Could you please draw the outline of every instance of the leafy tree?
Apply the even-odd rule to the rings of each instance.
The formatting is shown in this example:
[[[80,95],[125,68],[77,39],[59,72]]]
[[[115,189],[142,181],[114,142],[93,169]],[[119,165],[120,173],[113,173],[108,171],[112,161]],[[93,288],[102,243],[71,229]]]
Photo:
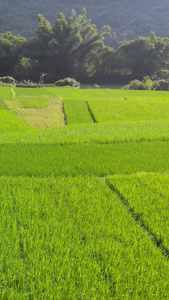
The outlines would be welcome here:
[[[38,17],[39,22],[39,26],[36,32],[37,35],[39,39],[43,42],[44,42],[44,45],[48,43],[50,41],[52,33],[52,27],[49,21],[41,14],[39,14]]]
[[[106,36],[110,36],[110,30],[111,30],[109,26],[105,26],[100,29],[100,31],[97,30],[95,25],[91,24],[91,20],[88,20],[86,16],[86,11],[87,10],[83,9],[81,14],[77,19],[79,26],[81,38],[81,42],[76,50],[75,56],[77,57],[77,63],[78,61],[77,67],[78,71],[77,73],[80,77],[81,73],[85,72],[90,75],[96,74],[94,73],[97,72],[98,60],[101,59],[102,54],[105,50],[104,39]]]
[[[24,43],[25,45],[26,39],[24,38],[19,36],[15,36],[10,32],[8,32],[4,34],[0,34],[0,75],[2,76],[6,75],[13,74],[13,69],[22,51],[23,47]]]
[[[152,76],[156,73],[159,69],[164,68],[169,65],[169,39],[165,38],[157,38],[153,32],[151,32],[149,37],[145,38],[141,37],[133,41],[128,41],[124,42],[122,46],[119,48],[118,52],[123,62],[123,69],[125,66],[125,72],[132,75],[133,78],[138,78],[140,79],[147,75]]]
[[[39,62],[37,60],[33,60],[30,58],[22,57],[18,62],[15,67],[14,72],[16,80],[21,81],[24,79],[24,80],[28,80],[30,79],[36,82],[39,76],[40,71],[39,68]]]
[[[52,79],[62,78],[67,76],[71,76],[79,78],[86,76],[91,76],[97,71],[96,68],[97,65],[96,60],[100,56],[102,51],[105,46],[103,41],[105,36],[109,35],[110,30],[109,26],[105,26],[98,31],[95,25],[91,24],[91,21],[87,19],[86,15],[86,11],[87,10],[83,9],[81,15],[77,16],[75,11],[73,10],[67,22],[64,13],[59,13],[59,14],[53,25],[51,29],[48,22],[46,31],[46,22],[43,18],[43,25],[45,22],[45,29],[43,32],[48,32],[48,36],[49,40],[47,47],[47,54],[48,76]],[[40,42],[44,40],[44,33],[40,36],[38,33],[38,39],[40,39]],[[42,16],[40,21],[40,25],[42,28]],[[39,28],[36,33],[42,32]],[[47,39],[46,34],[45,36],[45,42]]]

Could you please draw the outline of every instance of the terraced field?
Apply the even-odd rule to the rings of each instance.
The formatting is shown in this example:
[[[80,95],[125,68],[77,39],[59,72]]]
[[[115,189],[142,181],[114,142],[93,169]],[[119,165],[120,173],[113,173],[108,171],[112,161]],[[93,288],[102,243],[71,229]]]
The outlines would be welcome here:
[[[0,250],[0,299],[76,299],[99,299],[169,299],[169,240],[168,236],[169,222],[168,200],[169,188],[169,92],[106,90],[81,90],[70,88],[44,88],[30,89],[10,88],[0,88]]]

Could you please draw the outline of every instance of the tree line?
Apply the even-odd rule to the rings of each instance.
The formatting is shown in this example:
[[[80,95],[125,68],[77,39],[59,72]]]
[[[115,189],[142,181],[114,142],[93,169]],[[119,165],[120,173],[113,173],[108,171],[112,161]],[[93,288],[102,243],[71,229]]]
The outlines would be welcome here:
[[[84,8],[78,16],[73,9],[67,20],[63,13],[59,13],[57,18],[52,24],[41,14],[38,15],[39,25],[36,31],[36,36],[29,39],[8,32],[0,35],[0,76],[13,76],[17,81],[28,80],[38,82],[41,75],[45,73],[45,82],[53,82],[65,77],[72,77],[81,82],[116,83],[123,83],[135,79],[140,80],[146,76],[153,78],[163,78],[168,79],[169,55],[169,38],[157,37],[152,31],[149,37],[140,37],[135,40],[123,42],[117,50],[105,45],[105,38],[111,34],[111,30],[109,26],[103,26],[99,31],[96,27],[86,16],[86,9]]]

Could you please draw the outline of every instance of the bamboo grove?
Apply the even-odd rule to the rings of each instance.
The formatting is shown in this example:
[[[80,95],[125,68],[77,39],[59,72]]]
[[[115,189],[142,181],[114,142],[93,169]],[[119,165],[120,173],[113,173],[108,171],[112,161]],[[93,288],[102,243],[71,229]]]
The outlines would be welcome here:
[[[10,32],[0,34],[0,76],[13,76],[17,81],[30,80],[35,82],[39,81],[40,74],[44,74],[46,83],[52,82],[65,77],[71,77],[75,78],[81,82],[116,83],[127,82],[133,79],[141,79],[145,76],[149,76],[153,79],[160,78],[168,79],[169,51],[169,38],[156,37],[152,31],[149,37],[140,37],[135,40],[129,41],[124,41],[117,50],[105,44],[109,44],[109,37],[113,31],[109,26],[103,26],[99,31],[96,27],[86,16],[86,9],[84,8],[78,17],[74,9],[67,20],[63,13],[59,13],[57,18],[52,24],[41,14],[38,15],[39,24],[34,37],[27,39],[23,37],[14,35]]]

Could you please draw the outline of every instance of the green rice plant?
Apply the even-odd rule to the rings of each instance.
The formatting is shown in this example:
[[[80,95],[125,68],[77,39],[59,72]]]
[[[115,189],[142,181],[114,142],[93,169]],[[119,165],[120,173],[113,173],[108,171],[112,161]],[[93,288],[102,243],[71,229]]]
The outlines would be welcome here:
[[[34,107],[32,108],[28,108],[29,104],[28,103],[27,108],[20,107],[20,103],[19,102],[16,98],[11,101],[12,100],[4,100],[5,103],[8,108],[9,109],[13,111],[16,115],[28,125],[34,128],[42,130],[61,126],[65,124],[63,108],[63,105],[61,100],[53,99],[49,99],[49,103],[47,107],[43,107],[44,105],[43,101],[39,103],[37,102],[38,106],[41,106],[41,108]],[[35,102],[37,100],[33,100],[33,103],[30,104],[36,106]]]
[[[66,122],[68,125],[73,124],[90,123],[88,124],[93,123],[93,121],[89,111],[88,108],[86,101],[82,100],[83,101],[74,100],[68,101],[70,100],[64,100],[64,109],[66,118]]]
[[[61,299],[66,300],[89,299],[167,299],[169,289],[168,260],[164,254],[164,250],[168,251],[168,205],[167,200],[169,189],[168,174],[154,175],[145,172],[169,172],[168,147],[169,149],[168,93],[108,90],[84,90],[69,88],[40,88],[34,89],[14,88],[0,91],[5,97],[0,97],[10,110],[0,109],[0,177],[0,204],[0,245],[0,295],[1,300],[26,299]],[[50,100],[47,108],[20,108],[18,99],[46,99]],[[30,127],[37,120],[48,128],[52,127],[50,121],[55,122],[60,115],[64,125],[64,118],[62,100],[64,103],[68,126],[43,130],[34,129]],[[97,114],[102,120],[100,124],[94,124],[88,110],[86,101],[95,109],[104,106]],[[29,127],[13,113],[21,113],[22,118],[34,118]],[[45,111],[43,122],[39,117]],[[114,114],[117,122],[110,120]],[[129,175],[137,172],[145,174]]]
[[[14,94],[18,97],[19,96],[44,96],[44,95],[55,98],[61,98],[65,100],[86,100],[84,101],[93,100],[125,100],[123,99],[132,100],[138,100],[159,101],[169,101],[169,97],[168,92],[162,91],[129,91],[123,90],[101,89],[98,90],[94,89],[79,89],[68,87],[61,87],[39,88],[20,88],[0,87],[0,97],[4,99],[12,99]]]
[[[4,101],[3,103],[2,99],[0,99],[0,110],[6,110],[7,108],[5,106]]]
[[[8,99],[9,100],[13,98],[13,94],[11,90],[11,87],[0,87],[0,99]]]
[[[146,175],[148,176],[141,176],[141,181],[148,186],[149,190],[153,191],[155,193],[160,194],[163,198],[168,197],[169,192],[168,177],[168,173],[162,174],[158,174],[150,173]]]
[[[16,98],[20,98],[28,96],[29,97],[35,97],[48,96],[50,94],[51,96],[50,90],[49,88],[49,92],[46,88],[23,88],[17,87],[19,88],[14,88],[14,92],[16,96]]]
[[[0,144],[7,143],[35,143],[74,144],[84,144],[97,143],[102,144],[138,141],[142,141],[163,140],[169,140],[169,122],[159,121],[155,122],[155,121],[148,122],[144,121],[144,122],[105,123],[95,124],[77,124],[77,126],[72,125],[40,131],[38,130],[34,131],[28,135],[17,132],[14,135],[9,131],[4,132],[0,130],[0,134],[3,134],[3,138],[1,135]],[[1,122],[2,126],[4,126],[2,119]]]
[[[29,97],[21,96],[16,99],[19,101],[19,105],[23,108],[43,108],[47,107],[49,103],[49,99],[48,98],[44,96],[39,97],[35,96],[37,97]]]
[[[118,143],[116,144],[78,144],[71,145],[41,144],[4,144],[0,145],[1,160],[0,161],[0,175],[4,175],[45,176],[58,175],[73,176],[81,174],[82,175],[94,175],[103,176],[111,174],[129,174],[139,172],[162,172],[169,171],[169,161],[168,157],[169,141],[146,141],[144,142]]]
[[[24,178],[0,177],[1,208],[0,213],[0,235],[4,237],[0,242],[0,273],[1,299],[26,299],[72,299],[144,299],[167,299],[169,286],[169,277],[168,273],[169,263],[149,237],[146,231],[138,225],[127,211],[116,194],[110,190],[103,180],[94,177],[58,178]]]
[[[108,181],[112,186],[125,200],[128,204],[138,219],[140,219],[151,235],[153,235],[157,242],[161,247],[169,252],[169,240],[168,236],[169,226],[168,198],[169,192],[169,173],[164,174],[140,174],[128,176],[118,176],[108,177]]]
[[[0,137],[1,143],[3,139],[1,135],[4,134],[10,135],[11,133],[13,134],[14,132],[14,136],[15,138],[17,134],[23,133],[25,137],[25,135],[29,132],[32,133],[34,132],[32,128],[31,128],[27,125],[11,111],[7,110],[0,110]]]
[[[96,90],[98,89],[78,89],[70,87],[52,87],[50,88],[44,88],[44,90],[49,92],[56,96],[56,97],[60,97],[64,100],[86,100],[84,101],[93,100],[104,100],[102,101],[109,100],[148,100],[149,102],[160,101],[164,101],[168,102],[169,100],[169,96],[167,91],[140,91],[124,90],[102,89]]]
[[[168,121],[169,111],[169,101],[148,101],[140,100],[142,101],[134,100],[103,100],[94,101],[96,100],[90,100],[89,103],[90,108],[97,122],[114,122],[121,121],[119,122],[134,121],[149,121],[153,120],[155,121],[159,120],[160,121],[165,120],[163,121]]]

